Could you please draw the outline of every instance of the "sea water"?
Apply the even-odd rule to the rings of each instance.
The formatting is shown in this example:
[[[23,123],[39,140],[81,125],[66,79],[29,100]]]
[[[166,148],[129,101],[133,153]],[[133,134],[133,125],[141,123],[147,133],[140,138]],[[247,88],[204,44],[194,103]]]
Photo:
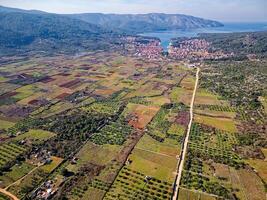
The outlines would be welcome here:
[[[184,30],[180,30],[164,31],[145,33],[139,35],[145,36],[156,37],[160,39],[161,41],[161,45],[163,46],[164,50],[167,50],[167,48],[172,38],[181,37],[196,37],[200,33],[223,33],[244,32],[267,31],[267,22],[265,22],[260,23],[223,23],[224,25],[223,27],[219,27],[203,28]]]

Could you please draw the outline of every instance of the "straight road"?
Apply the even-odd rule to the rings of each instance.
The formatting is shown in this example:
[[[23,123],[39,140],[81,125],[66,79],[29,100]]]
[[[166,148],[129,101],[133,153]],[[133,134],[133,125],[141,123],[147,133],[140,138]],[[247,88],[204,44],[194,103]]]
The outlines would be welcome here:
[[[188,126],[186,135],[185,139],[183,143],[181,155],[180,159],[178,163],[177,170],[177,175],[175,183],[174,193],[172,199],[172,200],[176,200],[178,199],[178,195],[180,184],[185,158],[187,152],[189,137],[193,120],[193,110],[195,98],[196,92],[198,86],[199,76],[200,69],[198,67],[197,69],[196,76],[196,80],[194,89],[191,101],[190,108],[190,120]]]

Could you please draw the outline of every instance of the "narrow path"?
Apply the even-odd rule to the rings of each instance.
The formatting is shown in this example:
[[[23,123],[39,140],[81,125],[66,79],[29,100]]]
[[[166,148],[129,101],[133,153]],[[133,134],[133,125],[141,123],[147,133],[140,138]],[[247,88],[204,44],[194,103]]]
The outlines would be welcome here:
[[[178,199],[178,195],[180,184],[182,173],[183,168],[186,155],[188,146],[189,138],[190,133],[193,120],[193,108],[195,99],[196,91],[198,86],[199,76],[200,69],[198,67],[197,69],[196,76],[196,80],[194,89],[191,101],[190,108],[190,119],[187,130],[186,136],[182,146],[182,150],[180,159],[177,166],[177,174],[175,182],[174,194],[173,195],[172,200],[176,200]]]
[[[44,164],[38,164],[38,166],[34,168],[29,172],[25,175],[16,181],[9,185],[5,188],[3,189],[4,188],[0,188],[0,193],[2,193],[8,196],[12,199],[15,200],[19,200],[19,198],[18,198],[14,195],[6,190],[9,190],[7,189],[14,185],[19,183],[21,181],[27,176],[33,172],[41,166]]]
[[[18,200],[20,199],[16,197],[16,196],[9,192],[4,189],[0,188],[0,193],[2,193],[6,195],[12,199],[14,200]]]
[[[171,157],[172,158],[176,156],[173,156],[161,153],[149,150],[141,148],[135,147],[135,149],[136,149],[144,151],[155,154],[157,154],[162,156]]]
[[[5,188],[3,189],[5,190],[9,190],[7,189],[14,185],[18,184],[20,182],[27,176],[33,172],[41,166],[44,164],[38,164],[38,166],[34,168],[29,172],[25,175],[16,181],[9,185]]]

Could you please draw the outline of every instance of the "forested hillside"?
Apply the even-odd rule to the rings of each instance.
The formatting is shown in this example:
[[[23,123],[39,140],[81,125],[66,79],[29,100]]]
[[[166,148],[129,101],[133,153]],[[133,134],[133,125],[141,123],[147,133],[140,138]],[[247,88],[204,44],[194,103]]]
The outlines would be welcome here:
[[[216,49],[221,49],[226,52],[233,52],[236,54],[242,55],[253,54],[262,54],[267,55],[267,32],[265,31],[266,32],[262,32],[240,33],[233,33],[217,34],[219,33],[213,34],[201,34],[200,37],[212,43],[212,47]]]
[[[80,14],[68,15],[69,17],[79,19],[91,23],[107,27],[113,30],[117,30],[120,29],[121,31],[138,33],[168,30],[185,29],[191,29],[207,27],[218,27],[224,25],[216,21],[209,20],[196,17],[178,14],[165,14],[161,13],[139,14],[112,14],[90,13]]]
[[[17,12],[0,12],[0,32],[1,36],[0,41],[1,54],[7,54],[17,52],[34,50],[39,51],[53,52],[56,51],[68,52],[79,51],[86,49],[96,50],[97,49],[104,49],[110,46],[110,45],[118,36],[110,31],[95,25],[91,24],[75,19],[71,19],[60,15],[50,14],[36,14]]]

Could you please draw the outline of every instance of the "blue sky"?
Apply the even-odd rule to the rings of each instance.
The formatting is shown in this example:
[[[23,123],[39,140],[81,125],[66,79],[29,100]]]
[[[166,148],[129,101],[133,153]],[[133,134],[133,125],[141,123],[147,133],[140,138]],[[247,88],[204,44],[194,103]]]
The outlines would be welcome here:
[[[267,21],[267,0],[0,0],[0,5],[28,9],[35,9],[57,13],[77,13],[92,12],[115,13],[149,13],[153,12],[172,13],[178,13],[192,15],[222,21],[242,21],[246,22],[261,21]]]

